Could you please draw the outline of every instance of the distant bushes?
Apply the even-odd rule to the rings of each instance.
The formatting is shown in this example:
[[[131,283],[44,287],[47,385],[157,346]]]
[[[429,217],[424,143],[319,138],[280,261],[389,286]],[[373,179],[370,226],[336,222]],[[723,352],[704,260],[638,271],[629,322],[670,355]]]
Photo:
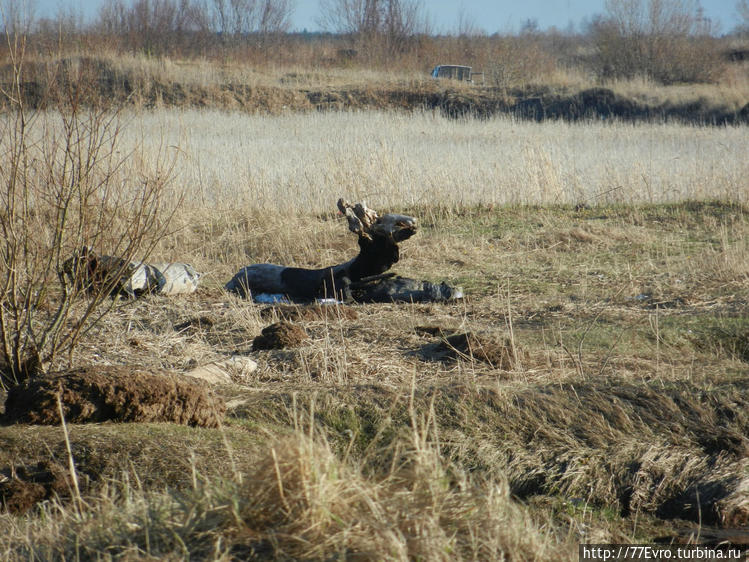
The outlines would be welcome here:
[[[716,40],[712,36],[712,23],[705,18],[696,2],[685,0],[609,0],[606,4],[608,13],[591,24],[590,36],[595,48],[594,68],[601,78],[629,78],[643,76],[665,84],[681,82],[716,82],[724,70]]]
[[[604,85],[607,80],[643,77],[662,84],[718,82],[727,66],[740,63],[740,59],[728,59],[726,52],[742,52],[743,44],[733,45],[731,36],[719,38],[695,0],[607,0],[606,11],[580,32],[571,27],[564,31],[554,28],[542,31],[530,24],[517,33],[488,33],[467,24],[453,32],[438,35],[432,32],[414,2],[389,0],[357,4],[336,0],[326,2],[332,33],[288,33],[292,4],[286,0],[205,0],[107,0],[93,23],[85,24],[59,16],[60,20],[42,19],[9,29],[12,35],[22,29],[27,39],[28,54],[43,59],[56,52],[59,58],[89,53],[111,56],[145,56],[151,60],[207,60],[229,66],[371,69],[410,73],[425,77],[436,64],[463,64],[485,74],[478,80],[488,86],[504,89],[546,84],[558,77],[563,84],[586,81],[578,86]],[[8,60],[6,44],[0,44],[0,63]],[[365,8],[372,10],[371,18],[358,17]]]

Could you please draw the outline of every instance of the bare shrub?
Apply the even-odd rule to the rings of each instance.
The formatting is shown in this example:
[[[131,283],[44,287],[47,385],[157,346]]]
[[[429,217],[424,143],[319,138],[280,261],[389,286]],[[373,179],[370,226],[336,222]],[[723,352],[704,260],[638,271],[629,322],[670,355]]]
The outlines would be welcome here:
[[[8,36],[13,70],[12,84],[2,90],[0,125],[0,331],[0,384],[13,383],[45,370],[63,352],[70,358],[82,335],[107,312],[101,308],[120,275],[134,258],[144,259],[168,224],[169,215],[163,212],[165,191],[171,176],[171,165],[161,151],[153,164],[140,159],[138,151],[121,154],[117,144],[123,128],[118,110],[103,103],[84,109],[83,104],[88,86],[84,73],[68,73],[65,81],[51,77],[40,94],[56,109],[30,109],[27,103],[24,58],[25,38]],[[81,281],[86,263],[69,261],[65,276],[65,262],[84,245],[100,249],[121,260],[122,270],[91,292]]]
[[[593,22],[590,33],[597,52],[596,69],[603,78],[632,78],[636,76],[645,76],[664,83],[687,82],[715,82],[722,72],[718,50],[710,36],[713,31],[711,22],[704,17],[698,2],[687,0],[607,0],[606,5],[606,15]]]
[[[212,0],[211,7],[207,10],[213,30],[219,32],[222,37],[228,36],[237,39],[243,34],[258,32],[262,34],[284,32],[288,30],[291,24],[291,15],[293,11],[293,3],[289,0],[230,0]]]
[[[525,86],[530,83],[543,82],[544,77],[552,73],[556,68],[556,63],[550,55],[540,46],[539,42],[530,37],[495,37],[489,42],[486,49],[488,53],[487,70],[490,85],[499,88]]]
[[[322,27],[329,30],[350,35],[355,39],[358,49],[368,54],[370,58],[389,60],[392,56],[407,52],[417,41],[417,36],[426,32],[427,27],[422,4],[417,0],[322,0],[321,5],[321,14],[319,22]]]
[[[123,48],[134,52],[140,51],[150,55],[166,55],[178,50],[188,50],[191,43],[204,44],[204,38],[208,31],[208,24],[205,11],[198,3],[191,0],[135,0],[129,3],[122,0],[110,0],[100,7],[95,29],[100,35],[118,39]]]
[[[736,7],[737,13],[739,17],[739,21],[736,27],[736,31],[740,34],[745,36],[749,36],[749,0],[737,0]]]
[[[121,0],[108,0],[100,9],[94,29],[102,36],[117,39],[122,48],[135,52],[143,52],[150,55],[164,55],[189,54],[202,56],[217,45],[221,47],[256,44],[263,45],[270,36],[285,32],[289,29],[294,6],[290,0],[213,0],[206,2],[195,0],[136,0],[132,2]]]

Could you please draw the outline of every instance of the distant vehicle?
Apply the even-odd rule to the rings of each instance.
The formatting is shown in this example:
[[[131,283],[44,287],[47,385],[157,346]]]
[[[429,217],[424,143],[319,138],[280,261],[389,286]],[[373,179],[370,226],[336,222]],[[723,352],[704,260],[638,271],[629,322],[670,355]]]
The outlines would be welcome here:
[[[437,65],[432,72],[432,77],[436,79],[440,79],[444,78],[472,82],[472,67],[459,65]]]

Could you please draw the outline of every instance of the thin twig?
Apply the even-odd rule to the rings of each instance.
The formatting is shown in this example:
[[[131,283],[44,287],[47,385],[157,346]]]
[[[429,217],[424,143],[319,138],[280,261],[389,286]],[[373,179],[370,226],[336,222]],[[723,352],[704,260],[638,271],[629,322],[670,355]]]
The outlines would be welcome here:
[[[70,441],[64,415],[60,393],[57,393],[56,398],[65,441],[68,458],[68,466],[71,478],[77,514],[80,517],[82,513],[83,503],[81,495]]]

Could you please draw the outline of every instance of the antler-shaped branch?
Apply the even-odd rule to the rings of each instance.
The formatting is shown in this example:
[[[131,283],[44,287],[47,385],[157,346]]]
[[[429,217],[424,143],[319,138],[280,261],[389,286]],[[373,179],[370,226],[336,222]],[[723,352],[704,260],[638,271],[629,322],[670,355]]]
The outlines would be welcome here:
[[[371,234],[372,228],[378,221],[378,215],[376,211],[368,208],[364,202],[352,205],[341,198],[336,202],[339,209],[346,217],[348,221],[350,230],[360,236],[370,239],[372,238]]]
[[[374,235],[391,237],[397,242],[403,241],[413,235],[417,228],[417,222],[415,218],[403,215],[389,213],[380,217],[375,210],[368,208],[364,202],[352,205],[341,198],[337,204],[339,209],[347,218],[350,230],[360,236],[372,240]]]

